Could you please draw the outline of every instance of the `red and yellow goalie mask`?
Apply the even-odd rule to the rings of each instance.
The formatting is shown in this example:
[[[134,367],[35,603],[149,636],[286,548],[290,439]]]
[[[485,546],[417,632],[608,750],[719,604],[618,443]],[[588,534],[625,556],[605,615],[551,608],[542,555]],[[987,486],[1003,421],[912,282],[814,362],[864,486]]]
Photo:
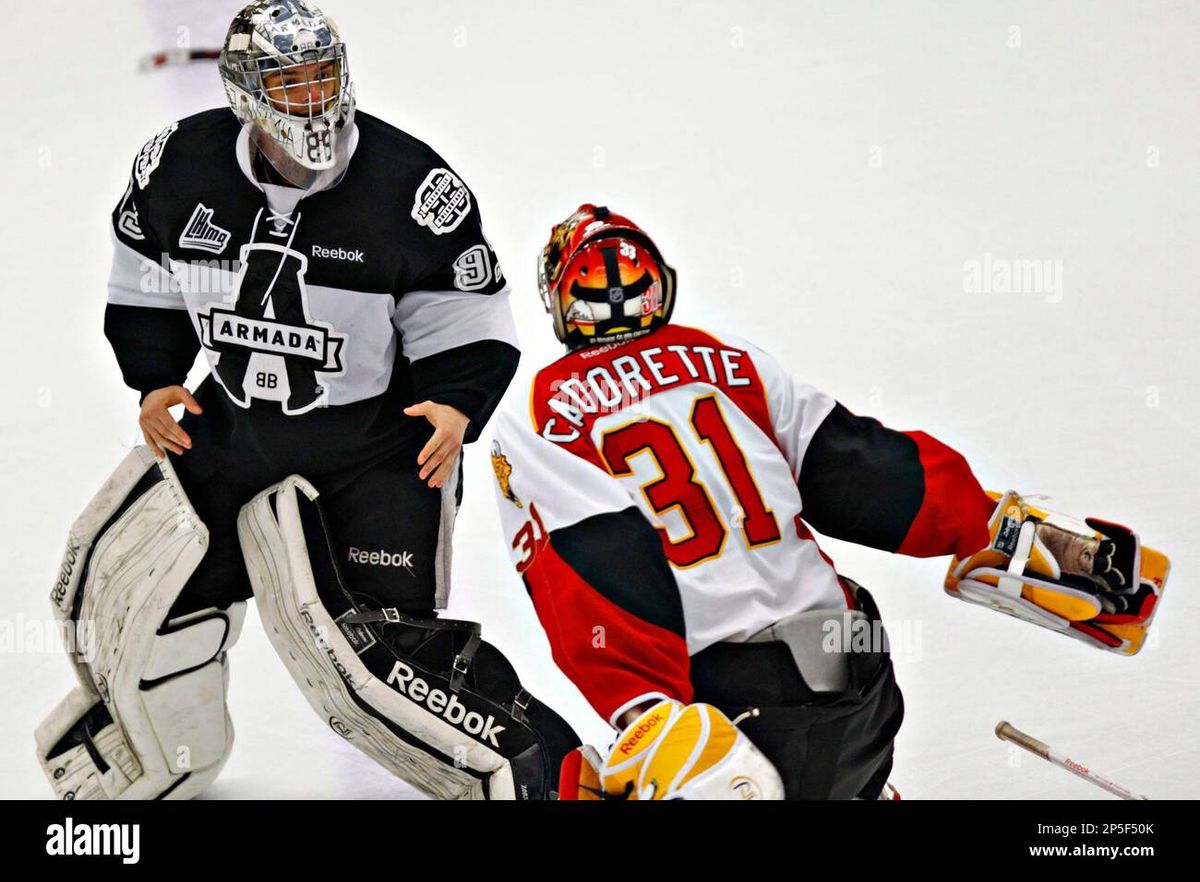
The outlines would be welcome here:
[[[539,286],[545,307],[552,316],[557,337],[571,350],[604,343],[622,342],[648,333],[669,321],[673,305],[675,282],[675,271],[665,263],[653,241],[633,222],[602,207],[586,204],[554,228],[539,261]]]

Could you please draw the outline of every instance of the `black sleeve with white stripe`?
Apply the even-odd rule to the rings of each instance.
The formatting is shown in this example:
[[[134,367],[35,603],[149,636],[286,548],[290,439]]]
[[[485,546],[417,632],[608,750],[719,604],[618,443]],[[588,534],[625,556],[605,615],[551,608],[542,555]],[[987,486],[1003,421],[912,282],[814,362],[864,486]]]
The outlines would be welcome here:
[[[394,322],[400,332],[404,354],[410,360],[415,401],[429,400],[453,406],[467,416],[470,422],[465,438],[468,443],[477,439],[514,376],[519,359],[515,329],[506,289],[489,296],[452,291],[420,291],[406,294],[397,305]]]
[[[393,321],[401,336],[404,354],[410,361],[415,400],[429,400],[455,407],[470,419],[464,441],[476,441],[514,376],[520,356],[503,271],[482,229],[478,207],[474,205],[454,229],[437,234],[423,228],[416,234],[425,247],[417,263],[419,277],[398,300]]]
[[[129,184],[112,214],[113,258],[108,285],[108,300],[104,320],[104,333],[112,346],[125,383],[140,393],[140,401],[152,390],[183,383],[199,351],[200,345],[181,294],[162,264],[165,251],[153,230],[149,188],[153,183],[146,173],[140,181],[136,160]]]
[[[519,351],[508,343],[496,340],[482,340],[439,352],[412,363],[411,372],[416,400],[429,400],[454,407],[470,419],[464,442],[470,443],[476,440],[491,417],[516,372],[519,360]]]
[[[442,167],[431,171],[432,178],[440,187],[449,184],[448,192],[463,200],[459,210],[411,224],[412,234],[405,247],[406,271],[401,287],[404,291],[455,291],[487,297],[502,292],[506,286],[502,268],[484,232],[481,210],[475,197],[466,184],[435,154],[431,154],[430,161]]]
[[[136,166],[124,193],[111,214],[113,234],[117,242],[125,245],[142,257],[155,261],[159,261],[164,250],[149,225],[148,193],[137,181]]]

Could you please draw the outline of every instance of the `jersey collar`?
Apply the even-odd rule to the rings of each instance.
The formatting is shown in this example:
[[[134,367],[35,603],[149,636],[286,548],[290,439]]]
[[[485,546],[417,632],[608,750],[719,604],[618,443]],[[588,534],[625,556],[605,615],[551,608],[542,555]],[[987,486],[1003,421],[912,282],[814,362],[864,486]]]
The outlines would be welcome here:
[[[337,147],[338,161],[335,166],[319,174],[312,185],[306,189],[304,195],[310,195],[333,187],[341,180],[357,147],[359,136],[356,124],[352,122],[340,134]],[[236,154],[239,166],[244,175],[258,190],[263,191],[263,184],[254,176],[250,152],[250,134],[251,124],[244,124],[239,132],[236,144]]]

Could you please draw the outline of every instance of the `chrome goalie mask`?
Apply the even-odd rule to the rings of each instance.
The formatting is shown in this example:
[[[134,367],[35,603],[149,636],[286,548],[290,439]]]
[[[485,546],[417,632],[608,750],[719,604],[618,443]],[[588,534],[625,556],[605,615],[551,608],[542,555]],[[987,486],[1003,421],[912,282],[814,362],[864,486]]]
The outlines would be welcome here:
[[[219,69],[231,107],[240,121],[258,126],[303,167],[317,172],[335,165],[336,140],[341,129],[353,121],[354,95],[349,76],[345,46],[332,19],[304,0],[258,0],[244,8],[232,21],[219,60]]]

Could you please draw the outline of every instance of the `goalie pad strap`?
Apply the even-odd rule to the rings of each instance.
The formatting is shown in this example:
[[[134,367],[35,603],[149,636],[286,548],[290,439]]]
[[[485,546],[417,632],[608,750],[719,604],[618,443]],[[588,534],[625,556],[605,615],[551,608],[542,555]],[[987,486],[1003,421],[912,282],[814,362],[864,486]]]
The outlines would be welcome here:
[[[1036,526],[1033,522],[1027,521],[1021,525],[1016,549],[1012,556],[1006,575],[1000,578],[997,588],[1003,594],[1012,598],[1020,598],[1022,581],[1020,577],[1025,571],[1036,534]]]
[[[468,634],[468,640],[464,647],[455,657],[452,663],[453,673],[450,680],[450,688],[456,692],[462,685],[476,651],[482,642],[480,623],[442,618],[434,620],[420,620],[404,614],[394,607],[386,607],[376,611],[351,613],[341,616],[339,621],[352,624],[381,623],[404,624],[416,627],[434,627],[440,630],[461,631]]]

